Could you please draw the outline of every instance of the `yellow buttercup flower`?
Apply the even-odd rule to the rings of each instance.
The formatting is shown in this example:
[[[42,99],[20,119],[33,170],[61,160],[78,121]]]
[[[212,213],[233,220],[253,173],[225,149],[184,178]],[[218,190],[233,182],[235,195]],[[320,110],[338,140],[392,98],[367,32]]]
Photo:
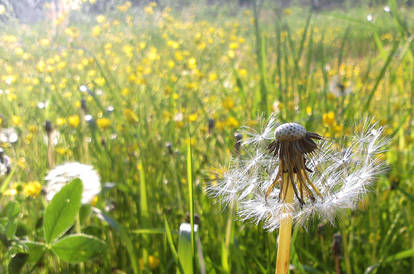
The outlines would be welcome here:
[[[129,123],[134,123],[138,122],[138,116],[130,109],[125,109],[123,113],[124,116]]]
[[[40,193],[42,189],[42,188],[41,184],[37,181],[32,181],[30,182],[29,182],[23,186],[23,194],[28,197],[37,197]]]
[[[98,37],[100,35],[101,31],[101,27],[98,25],[92,28],[92,36],[94,37]]]
[[[100,23],[100,24],[105,22],[106,21],[106,17],[105,16],[101,14],[102,15],[98,15],[96,18],[97,22]]]
[[[226,110],[230,110],[233,109],[235,104],[232,98],[230,97],[226,97],[224,101],[223,102],[223,106]]]
[[[69,117],[68,120],[69,125],[74,128],[77,128],[80,122],[80,119],[78,115],[73,115]]]
[[[111,121],[107,118],[100,118],[98,119],[97,120],[97,124],[98,128],[102,129],[106,129],[106,128],[110,127],[111,123]]]
[[[22,123],[22,118],[19,116],[13,115],[11,119],[12,123],[13,126],[17,127],[21,125]]]
[[[226,122],[227,127],[232,128],[237,128],[239,126],[239,122],[233,117],[229,117]]]
[[[323,122],[324,125],[328,127],[329,126],[331,126],[335,124],[335,116],[334,112],[330,111],[332,112],[324,113],[322,118]]]

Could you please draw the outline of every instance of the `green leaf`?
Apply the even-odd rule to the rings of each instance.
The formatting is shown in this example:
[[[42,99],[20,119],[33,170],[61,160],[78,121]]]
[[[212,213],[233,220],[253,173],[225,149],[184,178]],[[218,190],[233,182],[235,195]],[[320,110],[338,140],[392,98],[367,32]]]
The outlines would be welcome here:
[[[9,183],[17,169],[18,168],[14,168],[6,178],[1,184],[0,189],[0,195],[2,195],[5,190],[6,190],[9,185]]]
[[[414,257],[414,248],[411,248],[397,253],[393,255],[388,257],[382,261],[368,267],[365,271],[365,273],[369,273],[379,266],[383,264],[388,263],[395,261],[412,257]]]
[[[20,204],[15,201],[11,201],[6,205],[5,210],[9,219],[15,219],[18,215],[20,211]]]
[[[164,220],[166,233],[168,243],[174,259],[177,265],[177,273],[184,273],[184,272],[183,268],[179,259],[179,257],[173,242],[172,235],[166,216],[164,216]]]
[[[83,262],[92,258],[102,253],[106,250],[106,243],[99,239],[89,235],[81,234],[76,234],[74,235],[70,235],[63,238],[54,243],[51,247],[52,251],[61,259],[68,262],[75,263]]]
[[[27,261],[29,257],[29,255],[25,253],[18,253],[12,258],[8,266],[8,272],[11,273],[20,273],[21,270]]]
[[[16,232],[17,228],[17,224],[14,220],[10,220],[6,226],[6,234],[8,239],[12,239]]]
[[[44,216],[44,221],[43,226],[45,239],[48,244],[60,236],[69,229],[74,222],[76,215],[77,215],[81,205],[82,188],[83,188],[82,182],[77,178],[70,183],[65,186],[55,195],[50,203],[46,209]]]
[[[192,228],[191,230],[191,224],[187,223],[182,223],[180,226],[179,240],[178,247],[178,257],[184,272],[184,274],[189,274],[194,273],[193,267],[193,261],[194,255],[192,247],[192,235],[197,236],[193,234],[196,233],[197,227],[196,225],[193,230]]]
[[[43,255],[46,249],[46,246],[41,243],[37,242],[26,241],[28,242],[23,242],[28,249],[28,253],[29,257],[27,261],[27,263],[32,264],[36,264]]]

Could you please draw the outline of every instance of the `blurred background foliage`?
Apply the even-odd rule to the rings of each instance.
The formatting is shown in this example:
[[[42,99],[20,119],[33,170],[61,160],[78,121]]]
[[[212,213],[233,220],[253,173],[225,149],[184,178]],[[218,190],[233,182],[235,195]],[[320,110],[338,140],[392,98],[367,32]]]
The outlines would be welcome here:
[[[53,152],[57,163],[77,161],[93,165],[99,171],[104,189],[92,206],[96,209],[82,224],[86,232],[104,240],[109,247],[106,255],[80,265],[65,263],[46,253],[34,263],[24,265],[23,271],[46,272],[122,273],[139,272],[172,273],[181,265],[192,265],[194,256],[196,272],[219,273],[269,273],[274,271],[277,233],[266,233],[259,225],[240,223],[228,208],[223,208],[207,195],[205,185],[215,182],[231,157],[237,157],[241,126],[259,127],[258,118],[275,111],[281,122],[297,121],[309,129],[334,140],[352,135],[360,120],[367,116],[374,118],[392,139],[389,150],[381,155],[390,168],[354,212],[347,212],[333,225],[313,219],[306,228],[295,227],[291,262],[294,273],[331,273],[336,271],[336,263],[344,273],[410,273],[414,272],[413,167],[414,76],[413,14],[410,1],[257,1],[107,1],[93,0],[83,1],[73,10],[61,1],[0,1],[0,125],[2,129],[14,128],[19,140],[11,143],[9,134],[1,140],[1,146],[12,162],[10,175],[1,178],[1,208],[11,201],[21,204],[17,217],[18,229],[11,240],[1,233],[0,259],[3,273],[16,252],[16,244],[26,240],[43,241],[42,216],[46,203],[41,191],[48,168],[48,149],[45,139],[44,124],[48,120],[59,135]],[[195,218],[198,224],[196,247],[192,254],[177,251],[187,237],[178,230],[181,224]],[[7,217],[2,209],[2,226]]]

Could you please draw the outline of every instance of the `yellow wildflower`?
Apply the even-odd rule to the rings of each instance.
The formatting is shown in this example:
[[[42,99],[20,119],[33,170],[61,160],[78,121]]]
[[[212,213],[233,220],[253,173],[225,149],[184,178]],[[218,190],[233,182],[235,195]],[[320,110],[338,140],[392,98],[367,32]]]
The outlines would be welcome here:
[[[100,24],[105,22],[106,21],[106,17],[105,16],[101,14],[102,15],[98,15],[96,18],[97,22],[100,23]]]
[[[30,182],[29,182],[23,186],[23,194],[28,197],[37,197],[40,193],[42,189],[42,188],[41,184],[37,181],[32,181]]]
[[[150,15],[154,14],[154,10],[153,10],[152,6],[149,5],[144,8],[144,12],[149,15]]]
[[[78,115],[73,115],[69,117],[68,118],[68,122],[71,127],[76,128],[77,128],[80,122],[80,119]]]
[[[111,121],[107,118],[100,118],[98,119],[97,120],[97,124],[98,128],[102,129],[106,129],[106,128],[110,127],[111,123]]]
[[[56,123],[57,126],[62,126],[66,124],[66,119],[64,118],[57,118]]]
[[[188,67],[191,69],[195,69],[197,65],[196,63],[196,59],[194,57],[190,57],[192,58],[189,58],[188,63]]]
[[[332,112],[324,113],[322,118],[323,120],[323,124],[328,127],[329,126],[331,126],[335,124],[335,116],[334,112],[330,111]]]
[[[101,31],[101,27],[98,25],[92,28],[92,36],[94,37],[98,37],[100,35]]]
[[[138,116],[130,109],[125,109],[123,113],[124,116],[129,123],[134,123],[138,122]]]
[[[230,97],[226,97],[224,101],[223,102],[223,107],[228,110],[229,110],[233,109],[235,104],[232,98]]]
[[[12,123],[12,125],[16,127],[20,126],[22,122],[22,118],[19,116],[13,115],[11,119]]]
[[[235,128],[239,127],[239,122],[233,117],[229,117],[226,122],[227,127],[231,128]]]
[[[152,270],[154,270],[159,267],[160,263],[160,262],[159,258],[151,255],[149,256],[148,257],[148,267]],[[144,262],[143,258],[140,258],[139,261],[140,269],[143,270],[144,268]]]
[[[189,117],[189,121],[192,122],[196,121],[197,119],[197,115],[195,112],[194,114],[190,114]]]
[[[43,39],[42,39],[39,41],[41,46],[43,47],[47,47],[50,46],[50,42],[49,39],[45,38]]]

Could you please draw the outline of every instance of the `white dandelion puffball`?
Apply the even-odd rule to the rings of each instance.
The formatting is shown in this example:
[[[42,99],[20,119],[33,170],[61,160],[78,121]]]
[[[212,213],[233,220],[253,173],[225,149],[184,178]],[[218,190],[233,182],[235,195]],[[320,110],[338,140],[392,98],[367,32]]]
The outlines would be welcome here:
[[[329,91],[334,95],[337,97],[342,97],[347,95],[351,93],[352,91],[352,86],[348,85],[345,84],[347,83],[342,82],[338,76],[336,76],[331,79],[329,83]]]
[[[276,117],[272,116],[261,132],[254,132],[250,129],[241,132],[248,137],[243,141],[240,155],[231,161],[230,166],[218,182],[209,186],[208,191],[219,199],[225,204],[234,203],[239,217],[244,221],[252,221],[257,224],[262,223],[266,230],[271,231],[279,228],[281,220],[286,216],[288,211],[296,224],[302,225],[308,220],[316,217],[334,222],[339,211],[346,209],[353,209],[367,192],[369,187],[386,169],[378,154],[384,152],[388,140],[383,135],[383,129],[366,121],[356,127],[361,129],[348,139],[343,140],[346,146],[334,144],[316,133],[307,131],[303,126],[297,123],[277,124]],[[288,186],[292,188],[294,193],[293,202],[285,201]]]
[[[18,135],[17,131],[13,128],[4,128],[0,130],[0,142],[5,143],[16,143],[18,140]]]
[[[46,197],[50,202],[56,193],[60,191],[63,186],[75,179],[78,178],[83,182],[82,204],[90,204],[94,197],[100,193],[101,189],[100,179],[98,174],[92,166],[83,164],[76,162],[71,163],[67,163],[58,166],[49,172],[45,178],[47,185],[45,189],[46,193]]]

